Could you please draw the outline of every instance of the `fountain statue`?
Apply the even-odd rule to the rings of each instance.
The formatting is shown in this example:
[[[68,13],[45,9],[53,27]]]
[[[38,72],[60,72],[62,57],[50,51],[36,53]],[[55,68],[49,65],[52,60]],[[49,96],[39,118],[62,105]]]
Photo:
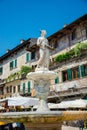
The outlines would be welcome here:
[[[53,71],[49,71],[49,67],[50,55],[50,49],[53,49],[53,47],[49,46],[48,41],[45,37],[46,35],[46,30],[41,30],[41,38],[40,36],[37,40],[37,44],[39,47],[39,55],[40,55],[39,59],[37,63],[37,68],[36,66],[35,72],[32,72],[27,75],[27,77],[29,80],[33,80],[34,82],[34,86],[36,90],[37,94],[37,95],[40,100],[37,111],[42,113],[50,111],[47,105],[47,102],[46,102],[48,94],[50,90],[50,81],[55,79],[57,77],[57,73],[56,73]]]
[[[49,50],[54,48],[50,46],[49,47],[48,40],[45,38],[46,34],[46,30],[41,30],[41,38],[40,36],[37,40],[37,47],[38,45],[40,47],[39,51],[40,57],[37,64],[37,69],[39,66],[41,71],[41,68],[45,68],[49,69],[50,53],[49,54],[50,51]]]

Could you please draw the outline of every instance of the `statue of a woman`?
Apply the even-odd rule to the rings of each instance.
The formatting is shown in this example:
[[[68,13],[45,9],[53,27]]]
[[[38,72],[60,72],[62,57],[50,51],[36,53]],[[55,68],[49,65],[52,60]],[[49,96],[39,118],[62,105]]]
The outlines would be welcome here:
[[[37,44],[40,48],[39,47],[39,52],[40,56],[37,64],[37,68],[48,68],[49,69],[50,55],[50,48],[52,50],[53,49],[50,45],[49,47],[48,40],[45,38],[46,34],[46,30],[41,30],[41,38],[40,36],[37,40]]]

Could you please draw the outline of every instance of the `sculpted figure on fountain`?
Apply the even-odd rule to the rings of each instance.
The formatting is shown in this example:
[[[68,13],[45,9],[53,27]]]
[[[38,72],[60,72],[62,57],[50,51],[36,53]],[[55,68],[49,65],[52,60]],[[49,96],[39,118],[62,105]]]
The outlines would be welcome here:
[[[46,34],[46,30],[41,30],[41,35],[37,40],[37,44],[39,47],[39,54],[40,56],[37,64],[37,68],[45,68],[49,69],[50,55],[50,50],[54,49],[52,48],[54,47],[49,46],[47,38],[45,37],[47,33]]]

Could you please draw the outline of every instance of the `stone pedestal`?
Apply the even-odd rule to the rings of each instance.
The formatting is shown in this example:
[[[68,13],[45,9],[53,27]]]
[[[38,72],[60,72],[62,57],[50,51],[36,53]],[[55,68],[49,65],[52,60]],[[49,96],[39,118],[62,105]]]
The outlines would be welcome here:
[[[50,111],[48,107],[47,103],[46,99],[47,101],[47,97],[49,93],[50,89],[50,81],[56,78],[57,77],[57,73],[53,72],[55,71],[50,71],[46,68],[42,68],[44,67],[40,68],[36,68],[35,72],[32,72],[27,75],[27,77],[28,79],[33,81],[34,83],[34,89],[35,87],[37,97],[40,99],[37,110],[38,112],[42,112],[42,115],[44,111],[45,112],[47,113],[47,110],[49,112]]]

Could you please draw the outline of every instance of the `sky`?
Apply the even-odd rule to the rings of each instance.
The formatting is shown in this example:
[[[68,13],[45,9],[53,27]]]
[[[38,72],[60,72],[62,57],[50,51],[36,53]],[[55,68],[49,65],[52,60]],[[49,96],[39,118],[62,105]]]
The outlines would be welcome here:
[[[40,31],[41,29],[45,29],[47,32],[47,37],[58,31],[63,28],[64,24],[69,24],[71,23],[80,17],[86,14],[87,14],[87,0],[0,0],[0,56],[4,55],[5,54],[7,49],[11,49],[15,47],[20,44],[21,39],[27,40],[29,38],[38,38],[40,35]]]

